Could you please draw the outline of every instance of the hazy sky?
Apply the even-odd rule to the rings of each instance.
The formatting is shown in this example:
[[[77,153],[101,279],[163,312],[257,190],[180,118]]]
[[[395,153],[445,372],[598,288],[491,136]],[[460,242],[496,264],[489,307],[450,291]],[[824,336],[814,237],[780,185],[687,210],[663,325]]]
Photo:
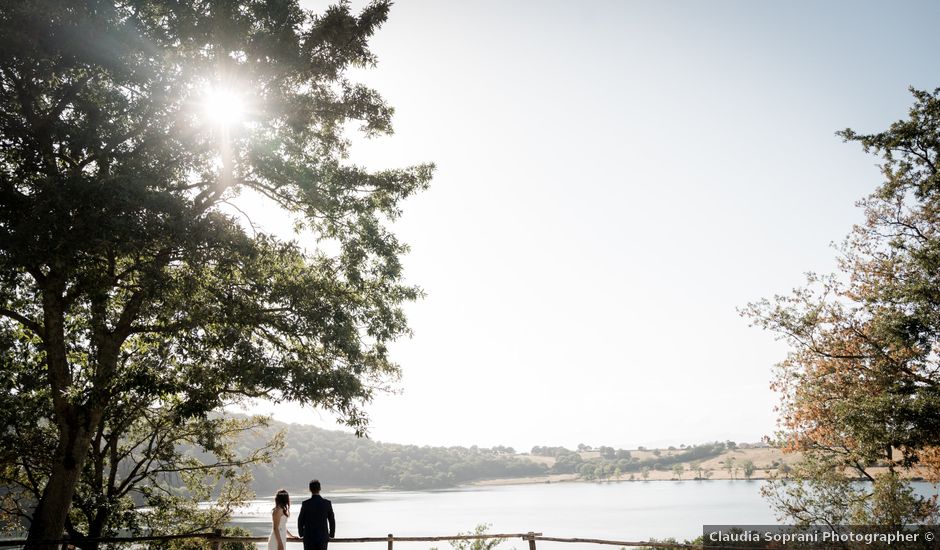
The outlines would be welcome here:
[[[878,131],[905,115],[911,101],[907,87],[939,87],[940,2],[591,2],[429,1],[399,0],[372,44],[380,65],[360,75],[396,108],[394,137],[357,142],[352,161],[377,169],[433,160],[439,166],[431,189],[407,202],[397,232],[413,249],[405,259],[408,280],[423,287],[428,297],[407,307],[415,337],[392,346],[403,371],[400,395],[379,396],[369,408],[374,440],[425,445],[509,445],[525,451],[533,445],[663,445],[726,439],[751,442],[774,432],[776,396],[768,388],[773,364],[785,356],[786,347],[738,316],[736,308],[801,284],[805,271],[829,271],[834,267],[832,242],[840,240],[861,217],[854,203],[881,182],[875,158],[833,136],[836,130]],[[336,427],[325,413],[283,405],[258,408],[282,420]],[[280,230],[273,216],[266,227]]]

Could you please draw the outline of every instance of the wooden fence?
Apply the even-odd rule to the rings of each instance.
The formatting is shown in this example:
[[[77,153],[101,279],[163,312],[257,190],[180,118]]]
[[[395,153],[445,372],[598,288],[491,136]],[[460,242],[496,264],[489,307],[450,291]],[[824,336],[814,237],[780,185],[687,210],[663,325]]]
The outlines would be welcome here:
[[[528,550],[537,550],[536,541],[568,543],[582,543],[628,547],[643,547],[669,549],[690,549],[701,550],[704,546],[698,545],[652,541],[624,541],[588,538],[564,538],[543,536],[543,533],[529,532],[527,533],[436,536],[396,536],[389,534],[385,537],[333,538],[329,543],[387,543],[387,550],[393,550],[393,542],[430,542],[490,539],[521,539],[528,542]],[[95,539],[84,539],[84,542],[115,543],[140,543],[186,539],[203,539],[209,541],[216,550],[220,550],[222,545],[227,542],[242,542],[267,543],[268,537],[261,536],[223,536],[221,529],[213,532],[182,535],[103,538]],[[23,546],[27,540],[0,540],[0,547]],[[56,544],[65,548],[77,541],[63,539],[54,541],[40,541],[45,545]],[[286,542],[302,542],[299,538],[289,537]],[[723,547],[709,545],[708,548],[717,550]],[[737,545],[734,550],[746,550]]]

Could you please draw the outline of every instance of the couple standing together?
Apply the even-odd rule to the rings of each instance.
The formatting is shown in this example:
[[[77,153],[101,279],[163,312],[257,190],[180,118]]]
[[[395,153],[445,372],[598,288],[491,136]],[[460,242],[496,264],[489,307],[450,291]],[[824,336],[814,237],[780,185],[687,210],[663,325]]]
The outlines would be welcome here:
[[[335,536],[335,520],[331,502],[320,496],[321,484],[316,478],[309,483],[311,498],[303,502],[297,519],[298,533],[298,538],[303,539],[304,550],[327,550],[328,541]],[[287,536],[293,536],[287,529],[287,523],[290,516],[290,500],[288,492],[282,489],[278,491],[275,497],[275,507],[272,512],[272,532],[268,540],[268,550],[286,550]]]

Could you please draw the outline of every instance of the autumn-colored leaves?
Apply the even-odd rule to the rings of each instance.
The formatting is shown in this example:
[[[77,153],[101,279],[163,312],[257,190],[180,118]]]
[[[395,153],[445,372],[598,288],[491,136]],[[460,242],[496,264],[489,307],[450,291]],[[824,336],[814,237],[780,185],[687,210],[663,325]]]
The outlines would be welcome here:
[[[804,481],[813,485],[818,498],[827,469],[846,479],[869,479],[881,490],[888,486],[906,492],[904,484],[883,480],[917,476],[940,480],[940,321],[940,96],[940,89],[930,92],[913,91],[916,100],[909,120],[897,122],[886,132],[862,136],[848,129],[838,134],[846,140],[860,142],[866,150],[880,156],[885,182],[859,204],[866,212],[865,222],[855,227],[840,247],[839,272],[825,277],[810,275],[806,286],[788,295],[751,304],[743,311],[755,324],[778,334],[792,346],[787,358],[778,364],[772,388],[781,394],[779,438],[788,451],[798,451],[825,468],[803,468]],[[795,509],[807,510],[810,492],[790,492],[788,516]],[[914,499],[919,514],[935,505]]]

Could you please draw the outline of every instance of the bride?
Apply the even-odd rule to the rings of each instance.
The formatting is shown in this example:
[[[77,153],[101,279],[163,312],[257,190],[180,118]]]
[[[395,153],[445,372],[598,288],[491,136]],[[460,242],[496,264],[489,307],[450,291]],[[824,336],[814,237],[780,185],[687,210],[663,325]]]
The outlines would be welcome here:
[[[272,531],[269,537],[267,545],[268,550],[286,550],[287,536],[294,537],[287,529],[287,521],[290,514],[290,500],[288,492],[282,488],[276,493],[275,500],[275,506],[272,512]]]

